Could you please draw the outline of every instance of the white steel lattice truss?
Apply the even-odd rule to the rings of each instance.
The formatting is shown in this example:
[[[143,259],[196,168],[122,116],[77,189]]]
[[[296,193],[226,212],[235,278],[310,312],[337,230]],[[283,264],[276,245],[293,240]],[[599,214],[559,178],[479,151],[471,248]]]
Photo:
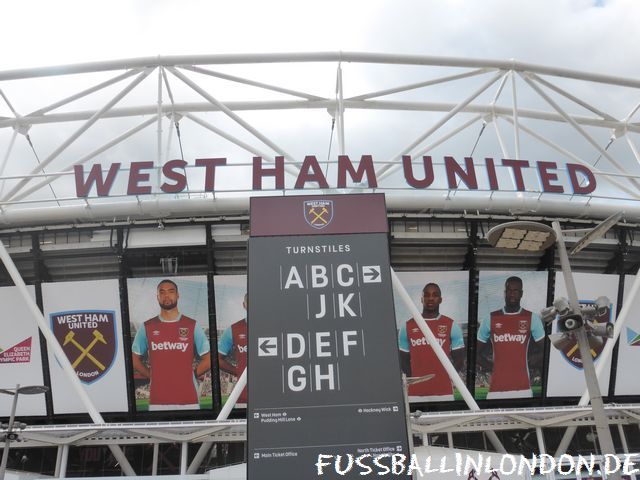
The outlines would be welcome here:
[[[0,72],[0,224],[78,223],[107,220],[242,213],[248,211],[252,157],[261,156],[266,163],[284,155],[287,167],[286,188],[276,193],[291,193],[304,156],[316,155],[333,189],[338,155],[347,153],[354,162],[367,153],[374,157],[379,191],[386,192],[389,209],[415,210],[482,211],[516,214],[557,214],[595,218],[624,209],[627,219],[640,219],[640,154],[638,149],[640,80],[508,61],[337,52],[333,53],[220,55],[144,58]],[[410,155],[418,169],[423,155],[432,155],[437,170],[448,154],[460,162],[471,155],[478,169],[478,190],[450,190],[442,173],[428,189],[412,189],[402,180],[401,155]],[[561,179],[565,162],[588,165],[598,179],[598,189],[589,196],[541,192],[535,161],[557,162]],[[108,197],[97,197],[94,188],[86,198],[77,198],[73,168],[100,163],[105,174],[114,162],[123,164]],[[133,161],[152,161],[156,172],[150,174],[152,194],[126,196],[128,165]],[[164,180],[160,167],[172,158],[186,160],[187,189],[178,194],[162,193],[158,187]],[[202,168],[195,166],[195,158],[226,157],[227,167],[217,170],[215,192],[205,191]],[[500,158],[529,160],[533,166],[525,169],[526,191],[517,193],[511,171],[498,165]],[[499,191],[490,190],[483,167],[485,157],[497,158]],[[352,184],[347,191],[370,191],[369,184]],[[264,193],[274,194],[272,182],[266,181]]]

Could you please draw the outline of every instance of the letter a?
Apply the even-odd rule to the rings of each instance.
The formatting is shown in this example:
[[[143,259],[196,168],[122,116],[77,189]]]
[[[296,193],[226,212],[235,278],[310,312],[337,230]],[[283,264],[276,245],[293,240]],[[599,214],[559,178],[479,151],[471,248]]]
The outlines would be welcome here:
[[[288,289],[293,284],[299,286],[297,287],[303,289],[304,287],[302,280],[295,266],[292,266],[288,275],[287,279],[285,283],[284,289]]]

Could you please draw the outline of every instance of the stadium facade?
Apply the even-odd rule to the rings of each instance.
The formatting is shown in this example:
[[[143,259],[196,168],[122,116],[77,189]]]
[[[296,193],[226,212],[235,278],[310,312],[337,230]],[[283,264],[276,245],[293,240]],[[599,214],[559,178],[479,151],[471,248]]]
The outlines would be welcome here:
[[[48,394],[18,396],[17,417],[28,425],[11,444],[7,465],[14,475],[101,476],[169,474],[194,475],[245,460],[246,425],[244,408],[233,408],[228,420],[216,419],[242,370],[242,344],[250,221],[250,197],[385,193],[391,266],[419,309],[425,284],[436,283],[440,294],[439,313],[451,319],[460,335],[446,338],[457,371],[481,409],[471,412],[459,389],[433,393],[429,380],[408,388],[411,413],[408,420],[414,444],[495,452],[490,431],[508,453],[571,455],[640,452],[640,386],[635,369],[640,356],[635,280],[640,265],[639,150],[638,79],[507,61],[332,52],[326,53],[154,57],[0,72],[0,238],[5,248],[0,293],[7,309],[0,338],[0,389],[29,384],[49,386]],[[513,220],[560,224],[569,249],[606,217],[622,213],[616,224],[570,258],[580,301],[588,304],[605,295],[611,302],[596,323],[616,323],[616,338],[604,340],[592,350],[616,452],[600,451],[592,410],[581,398],[586,388],[577,346],[556,349],[547,336],[558,332],[557,324],[544,324],[542,333],[531,326],[541,310],[567,294],[557,247],[511,253],[493,248],[485,238],[491,228]],[[147,341],[139,338],[163,334],[144,323],[158,314],[159,283],[168,277],[179,291],[178,307],[205,336],[193,355],[196,400],[160,400],[149,384]],[[506,377],[518,368],[529,385],[496,387],[496,354],[483,348],[490,338],[494,350],[499,342],[519,344]],[[520,332],[496,333],[509,309],[505,286],[513,276],[520,280],[519,319]],[[403,353],[420,355],[421,335],[411,337],[410,311],[396,296],[396,330],[408,334]],[[434,373],[417,356],[410,361],[409,377]],[[9,417],[12,396],[0,394],[0,417]],[[163,339],[150,350],[180,349],[177,339]],[[70,373],[53,355],[60,348],[75,373]],[[75,377],[81,382],[88,400],[78,397]],[[35,305],[48,332],[37,329]]]

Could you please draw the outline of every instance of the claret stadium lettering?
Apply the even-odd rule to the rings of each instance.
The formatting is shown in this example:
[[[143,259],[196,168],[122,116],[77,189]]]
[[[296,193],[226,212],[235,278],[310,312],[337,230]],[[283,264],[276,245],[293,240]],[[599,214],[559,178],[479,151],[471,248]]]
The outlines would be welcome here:
[[[426,189],[446,178],[446,188],[453,190],[464,188],[471,191],[480,189],[494,191],[539,191],[547,193],[569,193],[587,195],[596,190],[596,179],[591,170],[582,164],[566,163],[563,167],[554,162],[485,158],[479,161],[467,156],[461,161],[451,156],[444,156],[443,162],[434,162],[431,156],[423,156],[420,161],[404,155],[401,164],[407,186],[414,189]],[[121,172],[128,175],[126,195],[152,194],[153,188],[152,173],[156,167],[152,161],[131,162],[128,169],[122,168],[121,162],[111,163],[106,169],[101,163],[93,164],[87,172],[83,165],[74,165],[76,197],[88,197],[93,190],[98,197],[109,196],[117,176]],[[315,155],[307,155],[302,162],[289,163],[299,168],[293,189],[316,188],[331,188],[329,180],[333,180],[335,188],[347,188],[349,178],[352,182],[365,184],[372,188],[378,188],[373,155],[362,155],[358,161],[346,155],[338,156],[336,177],[328,179]],[[262,157],[253,157],[251,190],[263,190],[263,180],[270,179],[278,190],[285,189],[285,160],[283,156],[277,156],[274,163],[264,161]],[[160,167],[165,180],[159,187],[163,193],[179,193],[185,191],[188,185],[186,173],[187,162],[180,159],[167,161]],[[191,189],[212,192],[225,189],[216,184],[216,170],[227,166],[227,158],[198,158],[193,165],[204,174],[203,184],[198,186],[190,184]],[[527,185],[525,175],[526,169],[533,169],[537,175],[536,185]],[[499,179],[498,171],[505,171],[509,173],[510,180],[503,184]]]

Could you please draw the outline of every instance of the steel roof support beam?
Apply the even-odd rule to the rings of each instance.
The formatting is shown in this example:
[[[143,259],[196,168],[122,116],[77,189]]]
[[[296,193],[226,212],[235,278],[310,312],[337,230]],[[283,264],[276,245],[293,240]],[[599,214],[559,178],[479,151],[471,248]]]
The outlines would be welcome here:
[[[366,100],[403,92],[454,81],[483,74],[491,71],[491,69],[483,68],[479,68],[465,73],[447,76],[425,81],[387,89],[350,97],[346,100]]]
[[[520,132],[518,116],[517,99],[516,82],[515,73],[512,69],[510,72],[512,92],[512,101],[514,133],[515,157],[516,161],[521,159],[520,144]]]
[[[162,173],[161,169],[162,165],[162,120],[163,86],[163,77],[162,73],[163,67],[158,67],[157,92],[157,153],[156,157],[157,173],[157,183],[156,188],[159,193],[162,179]]]
[[[509,60],[494,60],[451,57],[350,52],[337,52],[230,54],[153,56],[65,65],[25,69],[17,69],[0,72],[0,81],[95,72],[176,65],[196,64],[207,65],[252,64],[306,62],[346,62],[396,65],[400,64],[409,65],[473,68],[483,68],[497,70],[531,71],[536,73],[567,78],[634,88],[640,88],[640,80],[610,75],[592,73]]]
[[[562,154],[572,159],[578,163],[587,167],[594,173],[599,175],[608,176],[608,173],[594,167],[580,158],[576,155],[560,146],[554,142],[539,134],[522,124],[520,124],[521,130],[527,133],[536,139],[544,143],[548,146]],[[615,185],[623,191],[635,198],[640,198],[639,194],[625,185],[612,178],[606,178],[609,182]],[[512,121],[509,117],[504,117],[505,120],[510,122]]]
[[[2,177],[8,160],[11,155],[15,142],[18,133],[17,129],[14,129],[11,138],[1,165],[0,166],[0,177]],[[0,186],[0,195],[2,194],[6,181],[2,181],[2,183]]]
[[[480,87],[458,104],[423,134],[397,154],[392,157],[388,162],[399,162],[402,156],[408,154],[417,146],[446,123],[476,98],[480,95],[505,74],[504,72],[500,71]],[[383,167],[376,172],[377,178],[393,166],[389,164]]]
[[[186,113],[185,117],[225,139],[234,144],[242,148],[253,155],[256,155],[272,163],[276,162],[273,156],[254,147],[231,135],[216,127],[210,123],[190,113]],[[285,171],[295,176],[299,173],[296,169],[289,165],[285,164]]]
[[[45,168],[54,160],[69,146],[96,122],[109,110],[151,73],[151,70],[147,70],[139,75],[126,87],[108,102],[108,103],[95,113],[75,132],[34,169],[30,173],[34,174]],[[10,200],[29,180],[24,178],[4,196],[0,201]]]
[[[561,88],[542,78],[535,74],[531,74],[531,77],[541,84],[561,95],[584,108],[599,116],[604,120],[619,122],[616,118],[598,109],[592,105],[567,92],[567,91]]]
[[[212,104],[219,108],[224,113],[246,130],[252,134],[275,152],[283,155],[291,161],[295,161],[294,157],[281,148],[253,127],[225,105],[219,101],[174,67],[168,67],[168,70],[174,75]]]
[[[606,151],[569,115],[540,88],[528,75],[522,75],[523,79],[553,108],[579,133],[603,156],[609,160],[613,165],[617,167],[620,172],[626,173],[625,168]],[[640,184],[636,179],[631,179],[631,181],[636,187],[640,188]]]
[[[73,170],[74,166],[81,165],[125,140],[155,122],[157,117],[153,116],[140,124],[126,131],[126,132],[101,146],[68,166],[59,173],[51,173],[46,175],[46,179],[24,190],[15,196],[12,200],[13,202],[21,200],[30,194],[46,186],[65,174],[65,173]]]
[[[412,154],[412,157],[419,157],[430,150],[438,146],[456,135],[478,121],[482,118],[479,114],[470,119],[441,137],[435,141]],[[388,163],[384,166],[390,167],[383,173],[375,175],[379,181],[391,175],[395,171],[400,168],[400,164],[392,164]],[[380,171],[385,167],[383,167],[378,170]]]
[[[181,65],[180,68],[194,72],[226,80],[237,83],[244,84],[293,96],[309,100],[327,100],[326,98],[306,93],[260,82],[236,76],[210,70],[190,65]]]
[[[637,162],[640,164],[640,154],[637,149],[628,132],[625,136],[627,143]]]
[[[493,121],[494,129],[498,143],[500,147],[503,158],[510,158],[510,156],[499,127],[497,119],[501,117],[495,117]],[[511,174],[512,180],[513,178],[513,174]],[[515,180],[514,183],[515,185]]]
[[[338,136],[339,150],[341,155],[345,155],[345,140],[344,117],[343,87],[343,82],[341,64],[339,63],[337,68],[336,89],[337,100],[336,115],[338,126]]]
[[[65,98],[59,101],[25,115],[25,117],[38,116],[43,115],[50,111],[54,110],[60,107],[98,91],[132,76],[140,73],[143,70],[139,68],[129,70],[106,81],[100,83],[94,86],[84,90],[78,93]]]
[[[308,101],[293,99],[284,100],[228,101],[225,106],[234,111],[266,111],[302,109],[306,110],[317,109],[335,110],[336,101],[328,99]],[[389,111],[397,110],[404,111],[449,112],[456,105],[451,103],[380,100],[354,100],[344,99],[344,108],[355,109]],[[19,128],[26,123],[30,126],[88,120],[95,111],[74,111],[35,116],[24,116],[17,118],[0,117],[0,128]],[[580,115],[570,115],[579,125],[618,130],[624,129],[631,132],[640,133],[640,124],[608,120]],[[154,114],[158,112],[154,101],[154,105],[113,108],[101,118],[119,118]],[[162,113],[169,114],[175,111],[208,112],[221,111],[210,103],[187,102],[175,104],[171,107],[163,106]],[[472,104],[460,111],[466,113],[478,113],[486,115],[512,115],[512,107],[501,107],[491,104]],[[553,111],[543,111],[519,108],[518,117],[563,123],[567,123],[563,117]]]

